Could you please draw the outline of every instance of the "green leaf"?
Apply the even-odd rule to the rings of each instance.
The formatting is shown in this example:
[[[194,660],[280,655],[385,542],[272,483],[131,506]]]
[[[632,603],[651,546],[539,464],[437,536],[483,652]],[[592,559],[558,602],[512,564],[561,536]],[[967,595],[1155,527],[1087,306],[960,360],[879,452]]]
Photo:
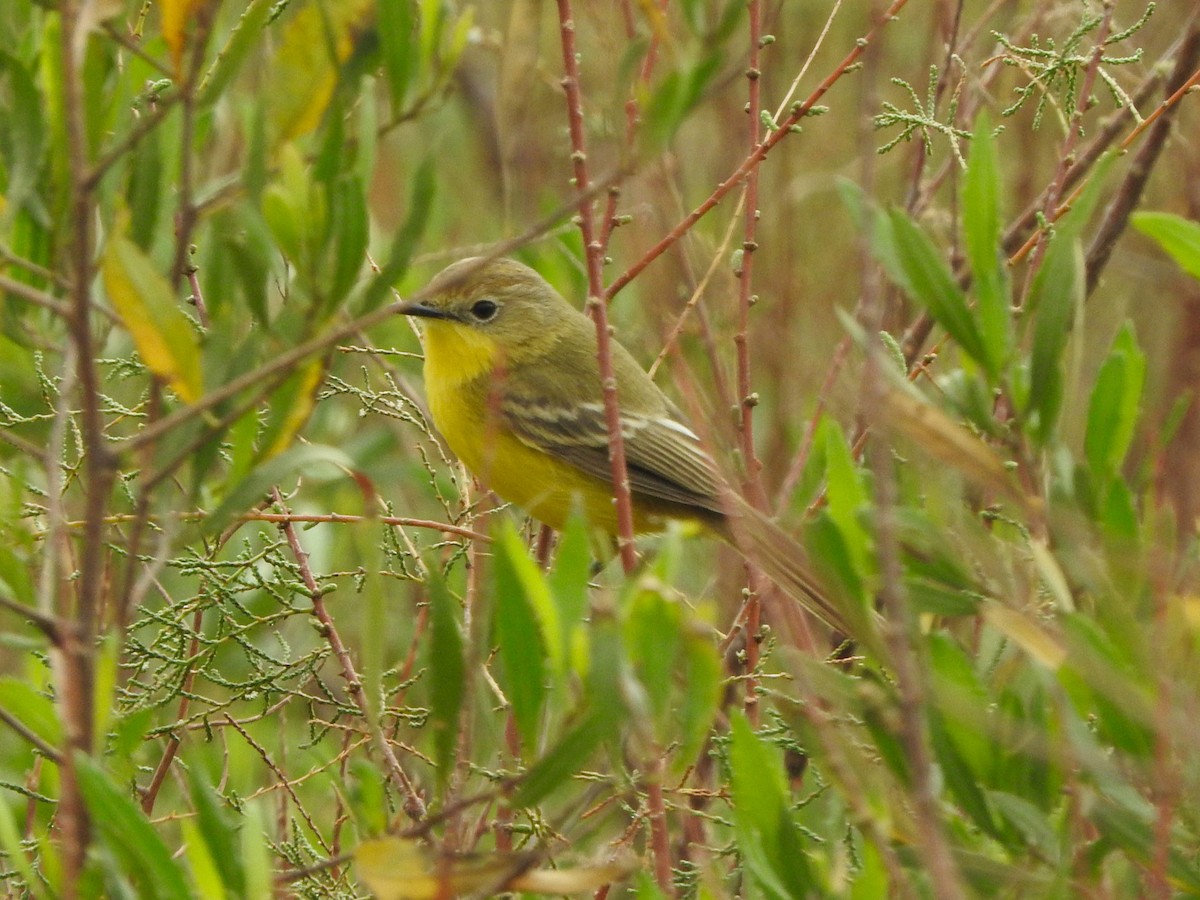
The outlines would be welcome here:
[[[949,735],[946,719],[936,710],[929,715],[929,727],[930,743],[946,785],[961,807],[976,824],[989,834],[995,834],[995,828],[986,798],[979,784],[981,772],[973,769]]]
[[[183,819],[180,823],[184,844],[184,853],[188,862],[193,881],[197,888],[197,895],[205,900],[223,900],[227,895],[216,861],[210,849],[202,838],[197,824],[189,819]]]
[[[263,32],[273,8],[277,5],[273,0],[247,0],[243,7],[239,20],[218,52],[211,66],[202,79],[199,90],[198,102],[201,107],[208,106],[220,99],[226,88],[243,66],[252,50],[260,46],[263,39]]]
[[[1044,445],[1053,434],[1063,397],[1063,354],[1076,312],[1084,301],[1084,261],[1081,243],[1064,230],[1051,236],[1048,248],[1031,288],[1029,310],[1034,319],[1029,378],[1029,412],[1035,416],[1033,434]]]
[[[1101,367],[1090,399],[1085,440],[1085,456],[1095,477],[1102,483],[1116,476],[1127,454],[1135,434],[1146,371],[1146,358],[1138,346],[1131,325],[1127,323],[1117,335],[1110,353]]]
[[[390,817],[386,783],[380,768],[370,760],[363,758],[353,760],[350,767],[352,777],[348,786],[348,805],[361,835],[373,837],[385,834]]]
[[[5,226],[28,202],[32,210],[39,204],[36,194],[40,179],[39,174],[46,161],[45,150],[47,140],[44,104],[31,74],[19,59],[0,49],[0,91],[4,96],[4,125],[0,142],[0,150],[4,155],[0,170],[3,174],[4,201],[0,206],[0,226]]]
[[[852,554],[848,549],[844,535],[825,510],[821,510],[805,527],[804,542],[822,583],[838,587],[845,596],[851,598],[864,598],[865,588]]]
[[[94,652],[94,670],[92,686],[93,734],[103,735],[108,732],[109,720],[115,707],[114,696],[117,686],[119,654],[119,643],[115,633],[110,632],[104,635],[98,643]]]
[[[873,841],[863,841],[860,850],[860,867],[849,887],[849,900],[873,900],[877,898],[894,896],[894,892],[890,892],[887,870],[880,853]]]
[[[743,714],[739,711],[732,716],[729,751],[733,812],[739,850],[743,856],[748,872],[766,896],[787,900],[816,893],[816,884],[801,841],[799,831],[790,814],[789,791],[779,753],[757,737]]]
[[[666,146],[687,116],[700,100],[704,90],[718,72],[722,57],[716,52],[707,54],[694,63],[671,71],[661,79],[652,93],[643,105],[644,113],[642,135],[650,148],[660,148]]]
[[[62,742],[62,732],[60,723],[52,701],[39,693],[28,682],[12,677],[0,677],[0,708],[17,720],[48,744],[57,748]]]
[[[525,746],[531,750],[537,747],[541,711],[546,692],[546,664],[548,654],[553,661],[561,652],[561,645],[547,653],[549,640],[558,643],[561,639],[561,629],[556,621],[543,631],[534,608],[553,609],[553,604],[541,574],[527,553],[511,523],[506,522],[495,544],[495,598],[494,629],[504,676],[502,684]]]
[[[257,324],[266,328],[270,320],[267,302],[273,259],[280,255],[266,221],[257,209],[241,204],[235,208],[217,213],[212,221],[209,240],[205,242],[205,259],[198,274],[213,322],[214,338],[205,349],[210,350],[217,334],[226,333],[230,342],[236,343],[245,337],[242,310],[247,310]],[[229,334],[228,328],[238,328],[238,334]]]
[[[314,248],[319,246],[319,238],[326,233],[328,215],[325,194],[311,179],[309,169],[295,145],[289,142],[280,149],[279,175],[262,193],[261,203],[263,216],[277,244],[289,261],[303,272],[308,273],[312,271]]]
[[[248,898],[270,897],[274,895],[274,873],[272,869],[264,832],[262,808],[257,800],[245,806],[245,821],[241,830],[240,853],[246,875],[244,896]]]
[[[353,167],[349,170],[355,177],[360,185],[370,185],[373,179],[377,158],[377,148],[380,135],[378,117],[379,109],[374,101],[377,91],[376,81],[371,75],[363,75],[360,96],[365,99],[355,108],[356,118],[356,143]]]
[[[1091,804],[1089,818],[1103,836],[1124,850],[1140,863],[1149,863],[1159,850],[1152,808],[1139,797],[1129,803],[1120,802],[1114,798],[1101,797]],[[1168,870],[1174,885],[1192,896],[1200,892],[1200,868],[1175,845],[1169,849]]]
[[[973,276],[974,292],[978,298],[977,313],[986,358],[983,366],[994,384],[999,377],[1010,350],[1011,330],[1008,270],[1000,244],[1003,217],[998,155],[989,117],[984,113],[978,118],[971,142],[971,153],[964,179],[962,196],[964,241]]]
[[[140,356],[150,370],[168,382],[179,397],[189,403],[197,401],[204,391],[198,339],[192,324],[178,307],[169,285],[153,264],[133,242],[117,233],[111,236],[105,249],[101,265],[106,292],[134,341]]]
[[[357,176],[337,179],[331,186],[330,216],[332,267],[329,282],[329,295],[322,313],[326,315],[337,310],[356,281],[365,261],[369,234],[368,214],[364,189]]]
[[[172,853],[128,794],[118,789],[111,781],[99,763],[81,753],[75,757],[76,774],[81,792],[100,842],[120,863],[123,874],[139,887],[139,896],[167,900],[193,895],[181,866],[172,857]]]
[[[941,717],[939,723],[962,757],[964,765],[974,772],[977,780],[983,780],[983,774],[992,766],[994,744],[987,732],[983,718],[991,708],[991,700],[975,673],[971,661],[958,643],[944,633],[932,632],[928,640],[929,667],[936,693],[936,706]]]
[[[1136,212],[1131,217],[1131,221],[1135,228],[1158,242],[1165,252],[1186,272],[1194,278],[1200,279],[1200,224],[1169,213],[1157,212]]]
[[[266,420],[257,441],[259,449],[255,459],[262,461],[270,459],[282,453],[292,446],[297,435],[308,421],[316,402],[318,392],[326,375],[326,358],[314,358],[299,364],[270,395],[266,403]]]
[[[381,56],[389,90],[390,106],[393,114],[402,108],[413,81],[418,59],[416,46],[417,28],[416,8],[412,0],[378,0],[377,25],[381,48]]]
[[[414,174],[406,218],[394,238],[386,261],[368,287],[361,301],[361,312],[367,312],[378,306],[392,286],[402,279],[407,272],[413,255],[427,226],[432,209],[436,186],[436,172],[433,157],[428,157],[423,161]]]
[[[933,317],[972,359],[987,368],[989,355],[965,296],[955,281],[953,275],[928,236],[901,210],[894,209],[888,212],[889,232],[876,227],[872,236],[873,247],[881,240],[890,240],[895,249],[881,258],[886,267],[892,258],[899,267],[899,271],[888,271],[911,298],[925,306]]]
[[[683,667],[680,682],[684,687],[676,701],[676,716],[678,723],[674,737],[679,743],[679,751],[672,757],[680,768],[692,765],[704,748],[719,710],[723,689],[724,672],[719,652],[708,637],[688,631],[684,636],[683,649]]]
[[[222,884],[236,894],[243,895],[245,884],[245,877],[237,832],[238,828],[220,796],[207,780],[199,766],[188,767],[189,794],[196,817],[197,836],[205,843],[219,872]]]
[[[24,605],[32,606],[36,603],[30,561],[22,555],[15,554],[10,546],[0,543],[0,592],[6,593],[9,599]],[[11,531],[5,535],[5,541],[11,541],[13,536]],[[21,531],[21,538],[26,537]]]
[[[654,590],[637,590],[628,609],[625,627],[627,653],[641,684],[650,700],[656,734],[663,745],[674,737],[671,719],[671,704],[677,660],[681,650],[681,632],[683,625],[679,607]]]
[[[534,806],[572,775],[586,765],[594,752],[614,731],[615,722],[612,716],[602,711],[591,710],[561,738],[555,746],[541,757],[522,777],[520,784],[512,798],[513,807],[524,808]]]
[[[1033,850],[1040,858],[1055,861],[1059,858],[1059,842],[1052,823],[1044,811],[1021,797],[1004,791],[988,791],[987,797],[999,816],[1020,836],[1020,849]]]
[[[554,567],[547,578],[557,607],[561,633],[562,659],[553,661],[563,676],[572,670],[582,675],[586,669],[588,650],[588,632],[585,625],[589,602],[588,591],[592,562],[590,542],[586,518],[578,512],[571,515],[559,537],[556,550]]]
[[[430,721],[433,731],[438,781],[444,785],[452,770],[464,698],[466,693],[466,669],[463,642],[457,615],[458,605],[438,572],[432,568],[427,578],[431,626],[429,668],[431,699]]]
[[[1141,634],[1130,634],[1123,622],[1107,630],[1091,617],[1076,613],[1059,617],[1069,652],[1069,663],[1057,673],[1081,717],[1089,720],[1089,726],[1105,741],[1135,758],[1148,759],[1154,752],[1156,744],[1154,728],[1154,690],[1148,682],[1148,669],[1138,663],[1138,648],[1134,643]]]
[[[16,872],[31,896],[40,900],[47,895],[42,881],[35,873],[26,855],[26,849],[22,845],[16,821],[6,800],[0,800],[0,849],[5,857],[5,866]],[[14,890],[14,896],[24,896],[13,882],[9,882],[8,890]]]
[[[130,212],[130,238],[140,247],[148,253],[160,235],[160,211],[164,184],[162,179],[163,167],[160,133],[154,129],[141,141],[130,158],[127,202]]]
[[[373,3],[368,0],[345,0],[338,4],[303,5],[282,27],[276,53],[267,73],[265,94],[272,130],[277,140],[289,141],[315,130],[321,122],[333,96],[342,65],[352,55],[356,35],[367,33],[367,17],[373,15]]]
[[[904,581],[909,600],[916,611],[941,616],[970,616],[977,614],[980,601],[979,596],[964,592],[961,588],[955,588],[929,578],[906,574]]]
[[[1110,483],[1100,515],[1106,531],[1111,538],[1123,539],[1126,547],[1136,545],[1140,536],[1139,523],[1139,516],[1133,493],[1123,480],[1118,479]]]
[[[827,509],[830,520],[835,524],[843,539],[857,582],[868,582],[872,576],[874,568],[871,538],[863,524],[861,517],[869,510],[869,496],[840,426],[833,419],[827,419],[824,425],[827,490]]]

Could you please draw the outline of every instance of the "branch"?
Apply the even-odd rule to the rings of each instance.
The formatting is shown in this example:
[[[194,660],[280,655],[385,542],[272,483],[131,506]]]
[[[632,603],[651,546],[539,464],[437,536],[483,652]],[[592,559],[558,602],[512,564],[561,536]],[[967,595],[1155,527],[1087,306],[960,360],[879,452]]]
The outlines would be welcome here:
[[[893,2],[866,36],[856,41],[855,46],[827,77],[823,80],[806,100],[793,106],[791,114],[780,122],[777,130],[771,132],[739,166],[734,172],[718,185],[711,195],[682,220],[638,261],[610,284],[604,298],[610,300],[652,262],[688,232],[694,224],[714,207],[762,161],[774,146],[784,139],[841,77],[849,71],[875,39],[880,29],[894,18],[906,4],[908,0],[893,0]]]
[[[311,570],[308,554],[304,550],[293,523],[286,520],[281,527],[310,597],[313,614],[321,624],[321,631],[341,665],[343,677],[347,683],[347,691],[366,720],[371,721],[366,704],[362,682],[355,669],[349,654],[323,601],[324,595]],[[382,756],[390,778],[404,794],[404,810],[414,822],[420,822],[426,814],[425,805],[412,782],[398,761],[389,742],[383,739],[379,728],[373,728],[372,733],[376,738],[376,749]],[[273,488],[272,493],[275,503],[286,512],[286,506],[278,488]]]
[[[612,354],[603,283],[603,243],[596,237],[592,204],[588,196],[589,180],[574,24],[570,0],[558,0],[564,76],[561,82],[566,97],[576,189],[579,193],[579,223],[585,247],[589,285],[588,310],[595,323],[597,339],[597,355],[609,442],[609,450],[613,491],[616,506],[618,547],[625,573],[632,574],[637,564],[633,541],[634,533],[631,489],[629,484],[615,374],[612,363]]]

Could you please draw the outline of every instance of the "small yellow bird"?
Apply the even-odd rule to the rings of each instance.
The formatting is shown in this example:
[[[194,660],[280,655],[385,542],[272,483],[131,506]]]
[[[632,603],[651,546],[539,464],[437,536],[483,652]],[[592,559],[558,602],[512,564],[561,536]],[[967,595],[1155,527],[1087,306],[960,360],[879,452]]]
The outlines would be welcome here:
[[[450,265],[431,281],[428,300],[403,305],[401,313],[423,318],[424,376],[432,421],[455,454],[488,488],[557,530],[580,504],[591,525],[615,535],[617,525],[594,322],[573,307],[534,270],[514,260],[469,258]],[[803,566],[803,554],[795,541],[770,520],[734,495],[680,412],[624,348],[614,341],[611,345],[636,532],[661,530],[668,519],[692,520],[739,548],[787,593],[835,629],[851,634],[845,616],[820,592]]]

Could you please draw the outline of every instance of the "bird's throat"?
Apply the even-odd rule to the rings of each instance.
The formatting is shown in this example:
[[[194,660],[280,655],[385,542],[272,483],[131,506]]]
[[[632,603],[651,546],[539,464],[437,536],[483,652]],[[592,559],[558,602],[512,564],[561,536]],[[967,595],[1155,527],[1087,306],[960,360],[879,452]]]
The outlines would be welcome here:
[[[499,346],[491,338],[475,329],[454,322],[431,320],[425,323],[423,343],[425,357],[424,374],[426,385],[437,385],[440,390],[455,391],[468,384],[501,368],[503,363]]]

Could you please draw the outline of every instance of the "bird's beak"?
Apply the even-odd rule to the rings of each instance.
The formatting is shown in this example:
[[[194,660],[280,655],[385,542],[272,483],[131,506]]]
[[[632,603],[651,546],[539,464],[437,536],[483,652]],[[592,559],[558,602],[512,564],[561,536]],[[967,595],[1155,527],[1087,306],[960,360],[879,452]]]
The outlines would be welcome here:
[[[400,314],[433,319],[454,319],[455,317],[446,311],[420,302],[406,304],[400,307],[398,311]]]

